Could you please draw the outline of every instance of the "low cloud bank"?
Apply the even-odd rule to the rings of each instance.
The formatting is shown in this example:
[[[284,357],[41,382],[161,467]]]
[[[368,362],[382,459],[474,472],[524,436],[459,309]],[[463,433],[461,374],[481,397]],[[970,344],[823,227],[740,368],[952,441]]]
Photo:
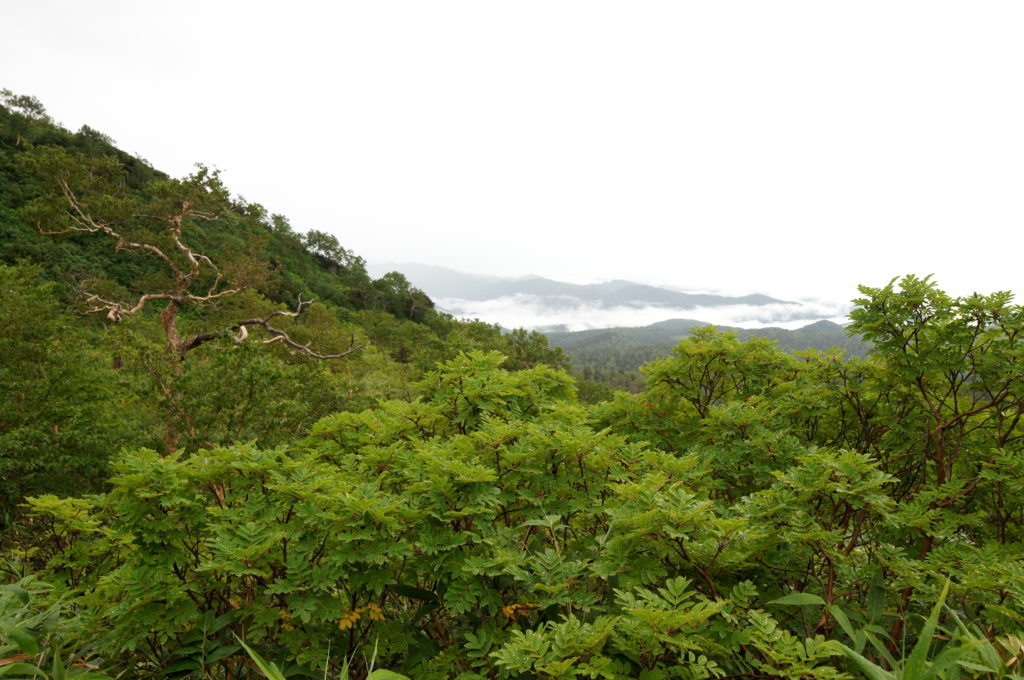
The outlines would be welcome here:
[[[547,330],[553,329],[574,331],[616,327],[637,327],[672,319],[691,319],[719,325],[752,328],[774,326],[793,330],[823,319],[846,324],[850,304],[813,300],[805,300],[790,304],[749,305],[745,304],[708,307],[681,308],[651,305],[637,307],[627,306],[607,308],[575,298],[560,296],[556,298],[519,294],[516,295],[480,301],[452,298],[442,298],[435,301],[439,308],[460,318],[473,318],[511,328]]]

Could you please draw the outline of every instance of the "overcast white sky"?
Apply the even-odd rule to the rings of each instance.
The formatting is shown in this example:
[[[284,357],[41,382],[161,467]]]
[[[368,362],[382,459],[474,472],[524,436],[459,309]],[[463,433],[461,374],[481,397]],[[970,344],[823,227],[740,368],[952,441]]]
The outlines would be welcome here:
[[[39,97],[54,117],[72,130],[87,123],[171,174],[184,175],[197,160],[221,168],[231,190],[290,218],[297,229],[326,229],[364,257],[394,262],[413,261],[499,275],[536,274],[577,283],[622,278],[693,288],[849,300],[858,283],[881,285],[897,274],[936,274],[941,286],[955,293],[1009,289],[1024,293],[1024,3],[1015,2],[597,2],[282,2],[6,0],[0,4],[0,87]]]

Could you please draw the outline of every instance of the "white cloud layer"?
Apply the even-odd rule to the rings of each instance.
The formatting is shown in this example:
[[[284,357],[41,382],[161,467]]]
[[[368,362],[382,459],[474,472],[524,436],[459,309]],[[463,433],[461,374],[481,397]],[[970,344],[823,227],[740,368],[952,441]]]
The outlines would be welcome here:
[[[824,319],[846,324],[849,304],[810,300],[787,304],[751,305],[732,305],[708,307],[676,308],[650,305],[639,307],[604,307],[573,298],[559,297],[556,305],[551,305],[552,299],[538,296],[518,294],[489,300],[477,301],[454,298],[442,298],[435,301],[439,308],[458,317],[476,319],[501,325],[507,328],[547,329],[559,327],[572,331],[614,327],[637,327],[671,319],[691,319],[719,325],[752,328],[772,326],[793,329]]]

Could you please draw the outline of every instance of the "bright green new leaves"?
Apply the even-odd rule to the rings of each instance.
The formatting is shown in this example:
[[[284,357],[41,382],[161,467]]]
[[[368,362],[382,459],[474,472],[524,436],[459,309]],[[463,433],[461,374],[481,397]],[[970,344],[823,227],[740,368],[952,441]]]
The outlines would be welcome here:
[[[52,546],[52,567],[73,574],[82,588],[76,601],[93,626],[97,649],[140,668],[190,670],[240,664],[226,631],[244,632],[247,644],[310,671],[322,668],[327,647],[341,658],[355,658],[377,648],[382,665],[418,677],[445,677],[456,659],[473,657],[472,667],[495,677],[514,677],[522,644],[550,678],[602,673],[625,678],[669,668],[704,669],[686,677],[709,677],[740,669],[826,668],[828,654],[811,651],[751,605],[757,593],[740,586],[735,574],[769,538],[747,515],[732,513],[688,486],[708,473],[698,454],[681,458],[647,449],[587,425],[584,410],[571,402],[571,379],[546,367],[507,373],[496,355],[470,354],[444,365],[421,385],[425,397],[418,402],[390,402],[359,414],[340,414],[321,421],[302,447],[270,450],[241,445],[170,457],[136,450],[117,461],[112,493],[92,503],[38,499],[38,521],[76,540]],[[741,662],[729,648],[738,639],[753,651]],[[210,630],[201,645],[196,630]]]
[[[1024,469],[1020,420],[1020,312],[1001,296],[953,300],[910,278],[902,289],[869,289],[855,317],[876,348],[866,360],[846,361],[838,352],[788,356],[766,341],[744,342],[709,329],[683,342],[673,356],[651,365],[649,391],[588,409],[575,402],[574,384],[565,373],[541,365],[510,373],[496,353],[469,352],[441,364],[415,387],[416,399],[381,401],[375,408],[327,416],[293,446],[232,445],[166,456],[139,449],[118,458],[110,494],[89,500],[35,499],[33,524],[44,538],[34,555],[74,598],[96,649],[135,671],[232,673],[250,663],[227,634],[235,634],[283,674],[324,673],[327,649],[338,660],[370,659],[409,677],[433,679],[770,677],[774,678],[888,677],[1006,676],[1015,665],[1024,607],[1024,560],[1020,540]],[[936,601],[956,610],[955,630],[938,630]],[[251,416],[241,407],[228,418]],[[939,632],[956,640],[933,642]]]
[[[697,418],[706,418],[712,408],[733,400],[742,399],[762,393],[772,384],[785,379],[791,371],[794,361],[791,356],[778,349],[773,342],[757,338],[742,343],[734,332],[720,333],[713,325],[693,330],[691,336],[681,342],[671,357],[651,362],[644,369],[653,394],[666,397],[670,402],[687,406]]]
[[[510,621],[519,610],[523,616],[572,611],[600,599],[588,574],[595,537],[607,530],[601,499],[611,497],[607,484],[624,474],[620,439],[588,429],[579,408],[558,400],[572,395],[570,378],[545,366],[511,374],[499,368],[500,356],[478,354],[457,359],[426,380],[427,399],[416,403],[393,402],[361,414],[342,414],[318,424],[306,446],[298,450],[260,450],[245,446],[201,451],[187,458],[140,451],[123,456],[116,465],[113,491],[96,505],[71,512],[66,503],[38,500],[36,508],[61,531],[82,512],[111,519],[88,544],[90,553],[106,551],[115,568],[78,575],[96,589],[80,599],[104,632],[97,644],[111,654],[132,655],[144,664],[165,667],[181,662],[197,617],[233,615],[233,627],[245,626],[248,641],[273,640],[307,668],[323,662],[308,644],[350,656],[380,635],[382,656],[407,661],[428,658],[450,640],[422,634],[422,626],[442,610],[453,632],[474,630],[481,620]],[[58,549],[54,564],[81,554]],[[106,532],[131,538],[112,540]]]
[[[749,600],[742,595],[734,599],[709,600],[695,593],[687,579],[673,578],[657,589],[640,588],[616,592],[616,613],[585,621],[571,615],[558,622],[549,622],[530,630],[514,632],[507,643],[493,656],[500,666],[516,673],[533,671],[541,678],[606,678],[616,680],[630,678],[714,678],[732,675],[789,678],[829,678],[841,676],[828,662],[840,653],[838,647],[820,638],[800,640],[779,627],[777,622],[765,612],[749,607]]]
[[[633,529],[612,542],[617,551],[635,540],[637,559],[626,553],[610,571],[623,571],[627,563],[650,575],[677,567],[702,588],[724,591],[742,577],[770,585],[766,594],[778,598],[800,591],[828,606],[791,611],[785,625],[804,634],[848,635],[842,622],[868,626],[883,648],[914,638],[920,602],[938,599],[936,585],[947,575],[955,576],[951,596],[968,616],[1012,632],[1023,626],[1020,578],[1024,568],[1021,542],[1024,366],[1021,342],[1024,314],[1007,293],[954,299],[938,290],[931,281],[909,277],[882,288],[863,288],[851,329],[874,344],[868,359],[847,361],[837,352],[786,357],[769,343],[744,343],[710,328],[682,342],[672,356],[649,365],[648,392],[595,407],[597,421],[631,440],[674,452],[691,463],[679,481],[666,476],[661,486],[637,487],[617,515]],[[887,582],[886,610],[874,605],[878,579]],[[675,492],[673,501],[654,491]]]

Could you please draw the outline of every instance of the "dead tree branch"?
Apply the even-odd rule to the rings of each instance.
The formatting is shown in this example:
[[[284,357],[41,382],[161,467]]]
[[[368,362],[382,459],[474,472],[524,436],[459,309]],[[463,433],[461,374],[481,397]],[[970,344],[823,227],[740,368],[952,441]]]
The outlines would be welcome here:
[[[295,318],[301,315],[306,308],[314,302],[313,300],[303,300],[300,296],[295,311],[277,310],[262,318],[254,318],[242,320],[222,330],[194,335],[182,345],[180,356],[183,361],[187,352],[203,344],[236,332],[235,344],[240,344],[249,338],[248,326],[259,326],[273,336],[261,342],[265,344],[280,342],[290,347],[297,352],[321,360],[338,359],[343,358],[368,347],[368,344],[357,345],[351,342],[349,348],[339,353],[323,354],[293,340],[287,332],[269,324],[270,320],[279,316]]]
[[[80,291],[86,313],[103,313],[114,323],[145,310],[148,304],[159,301],[164,304],[159,316],[166,336],[168,353],[177,359],[177,372],[188,351],[216,339],[233,333],[236,344],[246,342],[252,328],[261,328],[269,337],[261,341],[265,344],[281,343],[294,352],[322,360],[341,359],[368,346],[352,343],[344,352],[321,353],[295,340],[284,330],[270,323],[277,317],[298,318],[313,302],[300,299],[294,311],[277,310],[265,316],[240,320],[228,327],[183,338],[177,327],[178,313],[187,307],[204,306],[242,291],[245,286],[235,282],[229,283],[210,257],[188,245],[183,235],[191,221],[218,221],[226,208],[226,194],[216,174],[202,171],[184,181],[168,206],[153,210],[122,203],[120,210],[108,215],[95,215],[90,208],[89,182],[82,183],[84,193],[78,193],[74,167],[71,172],[63,171],[51,175],[57,187],[54,197],[60,205],[63,218],[58,226],[43,223],[51,213],[45,213],[36,224],[39,233],[52,235],[75,233],[101,234],[112,240],[115,250],[153,257],[162,263],[171,280],[162,288],[126,301],[111,299],[91,291]],[[135,235],[129,226],[136,221],[148,222],[161,236],[155,239]]]
[[[169,217],[138,214],[133,217],[153,220],[167,224],[167,232],[176,249],[181,252],[188,264],[187,268],[180,267],[164,250],[154,244],[131,240],[116,228],[116,223],[94,218],[79,199],[65,178],[58,178],[57,183],[68,207],[67,215],[72,225],[59,229],[49,229],[37,224],[38,231],[43,234],[54,235],[73,233],[101,233],[113,239],[116,251],[138,252],[156,257],[165,265],[173,280],[172,290],[141,295],[134,304],[106,299],[98,295],[85,293],[86,312],[91,313],[104,312],[111,321],[117,322],[142,310],[149,301],[166,300],[177,309],[193,305],[199,305],[242,291],[239,287],[218,290],[224,279],[210,258],[186,245],[182,239],[183,221],[189,218],[209,220],[217,219],[217,213],[195,209],[189,201],[182,201],[179,211]],[[190,287],[200,278],[204,263],[216,274],[216,279],[203,296],[189,292]]]

